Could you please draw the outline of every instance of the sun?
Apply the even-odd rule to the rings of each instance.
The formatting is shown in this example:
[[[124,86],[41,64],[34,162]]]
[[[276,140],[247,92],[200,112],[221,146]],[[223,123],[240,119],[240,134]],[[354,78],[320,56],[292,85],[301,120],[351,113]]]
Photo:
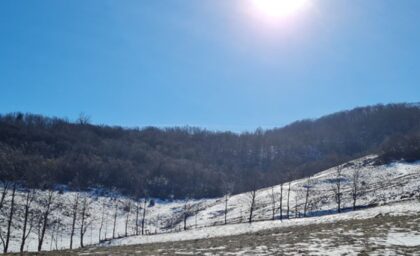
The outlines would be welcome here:
[[[284,18],[290,16],[294,14],[301,9],[307,4],[308,0],[252,0],[252,2],[256,8],[264,15],[270,18]]]

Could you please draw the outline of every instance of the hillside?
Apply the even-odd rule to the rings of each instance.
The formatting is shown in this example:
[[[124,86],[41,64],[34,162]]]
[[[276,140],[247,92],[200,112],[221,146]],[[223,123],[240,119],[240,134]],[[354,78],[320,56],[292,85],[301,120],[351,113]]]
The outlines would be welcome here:
[[[340,220],[362,219],[390,213],[404,216],[409,213],[418,213],[420,205],[417,201],[420,197],[420,163],[395,162],[387,165],[375,165],[377,156],[368,156],[319,173],[310,177],[283,184],[283,197],[280,185],[255,191],[252,219],[253,225],[249,225],[251,192],[225,197],[210,199],[174,201],[147,201],[146,208],[143,200],[135,201],[115,194],[101,195],[96,190],[88,193],[63,192],[54,194],[53,210],[49,218],[46,238],[43,245],[44,250],[69,248],[73,208],[76,196],[79,195],[79,209],[74,238],[74,249],[80,246],[81,215],[80,211],[82,202],[88,202],[85,216],[84,245],[96,244],[102,239],[102,246],[139,244],[209,238],[232,235],[240,235],[251,232],[257,232],[275,227],[280,228],[293,227],[297,225],[327,224]],[[18,190],[16,198],[17,209],[13,223],[11,248],[16,251],[19,246],[22,229],[25,190]],[[34,219],[45,209],[45,200],[49,193],[45,191],[37,190],[35,200],[32,205]],[[38,233],[35,225],[25,248],[29,250],[36,250]],[[5,232],[10,203],[6,203],[1,212],[0,231]],[[335,190],[338,179],[341,185],[341,214],[337,214],[337,206]],[[353,193],[354,183],[358,186],[356,206],[357,211],[353,211]],[[144,235],[135,236],[136,232],[141,230],[143,209],[146,209],[144,221]],[[130,237],[118,239],[112,239],[114,233],[114,238],[127,235]],[[354,173],[359,173],[359,179],[354,179]],[[223,225],[225,221],[225,209],[227,209],[226,219],[227,225]],[[341,170],[340,176],[336,173]]]
[[[167,242],[118,246],[102,246],[83,249],[23,255],[58,255],[66,256],[87,255],[139,255],[143,256],[152,255],[198,255],[202,256],[219,255],[291,255],[318,255],[327,256],[345,255],[349,256],[370,255],[380,256],[385,255],[417,255],[420,250],[420,216],[418,212],[420,203],[409,203],[392,205],[392,207],[379,207],[354,214],[344,214],[339,218],[319,218],[316,222],[306,221],[298,222],[286,221],[281,224],[272,221],[265,223],[265,229],[226,237],[216,237],[173,242]],[[263,223],[256,223],[248,226],[255,226]]]
[[[104,188],[137,198],[146,196],[170,199],[217,197],[229,193],[239,193],[315,174],[319,171],[368,154],[377,154],[382,157],[377,162],[382,164],[403,159],[412,161],[420,159],[420,107],[412,104],[394,104],[359,108],[330,115],[314,120],[299,121],[282,128],[239,134],[227,132],[215,132],[194,128],[174,128],[160,129],[151,127],[138,129],[92,125],[85,116],[74,122],[64,119],[17,113],[0,116],[0,179],[17,181],[25,187],[38,188],[54,187],[58,184],[72,190],[86,190],[90,188]]]

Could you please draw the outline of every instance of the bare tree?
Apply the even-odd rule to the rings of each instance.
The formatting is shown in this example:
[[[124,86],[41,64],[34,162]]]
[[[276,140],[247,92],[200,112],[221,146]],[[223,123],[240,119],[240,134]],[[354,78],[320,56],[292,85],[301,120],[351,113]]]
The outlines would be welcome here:
[[[139,235],[139,217],[140,207],[140,203],[138,202],[136,202],[136,211],[135,226],[135,231],[136,235]]]
[[[88,115],[82,112],[81,114],[80,112],[78,119],[77,118],[77,123],[81,124],[82,125],[86,125],[90,123],[91,119],[92,118]]]
[[[125,229],[125,237],[129,236],[128,235],[128,228],[130,215],[131,209],[131,203],[129,200],[127,204],[125,207],[126,214]]]
[[[224,193],[225,191],[224,202],[224,223],[226,226],[227,222],[228,206],[228,202],[232,192],[233,192],[234,187],[234,183],[232,182],[225,181],[223,187]]]
[[[187,230],[187,218],[188,218],[190,214],[190,210],[191,206],[189,205],[189,201],[190,200],[186,199],[184,204],[183,219],[183,225],[184,223],[183,229],[186,230]]]
[[[24,247],[27,239],[32,230],[33,226],[34,216],[29,216],[31,213],[31,205],[35,197],[35,191],[30,189],[26,191],[26,192],[24,208],[24,219],[22,231],[22,235],[20,249],[21,254],[24,250]]]
[[[8,251],[11,234],[11,228],[13,217],[15,213],[15,200],[17,185],[16,183],[13,183],[12,188],[11,201],[10,206],[9,215],[7,223],[7,229],[6,238],[3,238],[3,237],[0,231],[0,238],[2,242],[3,246],[3,252],[6,254]]]
[[[141,230],[142,230],[141,232],[143,236],[144,234],[145,222],[146,216],[147,200],[148,202],[147,198],[144,198],[143,209],[142,222],[141,227],[142,225]]]
[[[104,228],[105,229],[104,236],[104,240],[108,239],[107,238],[108,226],[108,214],[106,214]]]
[[[0,210],[1,210],[4,204],[9,187],[11,184],[11,182],[7,181],[3,181],[1,182],[2,184],[2,190],[0,198]]]
[[[287,219],[291,218],[290,217],[290,196],[291,188],[291,184],[290,180],[288,184],[288,188],[287,203]]]
[[[115,198],[115,207],[114,216],[113,227],[112,238],[115,239],[116,225],[117,220],[118,208],[118,202]]]
[[[90,217],[90,207],[91,201],[87,198],[89,197],[85,196],[82,201],[80,215],[80,247],[83,248],[84,246],[84,236],[88,228],[91,223],[92,219]]]
[[[43,208],[42,214],[39,220],[38,227],[38,251],[41,251],[45,236],[46,231],[48,226],[48,219],[51,213],[55,194],[55,192],[51,190],[47,190],[47,197],[45,201],[41,203]]]
[[[353,206],[353,210],[357,209],[356,208],[356,206],[357,200],[361,193],[361,184],[360,180],[361,176],[361,170],[360,166],[354,166],[354,168],[351,174],[351,178],[350,176],[352,187],[351,193],[352,191]]]
[[[311,178],[309,177],[307,180],[306,184],[304,185],[305,191],[305,196],[304,213],[304,217],[306,217],[307,216],[308,202],[310,191],[311,186],[312,186],[311,182]]]
[[[274,186],[271,187],[271,192],[270,197],[271,197],[272,213],[272,220],[275,220],[276,204],[276,196],[277,196],[274,190]]]
[[[342,173],[343,165],[342,167],[341,165],[336,167],[335,178],[333,179],[332,190],[334,194],[337,205],[337,212],[340,213],[341,213],[341,208],[342,190]]]
[[[105,217],[106,202],[104,199],[102,206],[101,220],[100,223],[98,239],[99,243],[101,241],[101,237],[102,231],[104,225]],[[106,237],[105,238],[106,240]]]
[[[279,210],[280,220],[284,219],[283,218],[283,183],[281,183],[280,186],[280,195],[279,206]]]
[[[249,210],[249,215],[248,222],[251,223],[252,223],[254,211],[255,209],[256,200],[257,192],[256,188],[254,188],[254,189],[247,193],[248,202]]]
[[[298,207],[298,194],[296,190],[295,197],[295,218],[298,218],[300,213],[299,214]]]
[[[75,231],[75,227],[77,218],[78,206],[80,197],[79,193],[76,193],[76,195],[74,197],[72,217],[72,222],[70,238],[70,249],[73,249],[73,239]]]
[[[228,206],[228,201],[230,197],[230,194],[226,194],[224,197],[224,223],[226,226],[227,222]]]
[[[51,232],[50,241],[50,251],[53,250],[54,244],[56,249],[58,248],[58,235],[60,228],[61,221],[60,218],[57,218],[51,222],[50,226]]]

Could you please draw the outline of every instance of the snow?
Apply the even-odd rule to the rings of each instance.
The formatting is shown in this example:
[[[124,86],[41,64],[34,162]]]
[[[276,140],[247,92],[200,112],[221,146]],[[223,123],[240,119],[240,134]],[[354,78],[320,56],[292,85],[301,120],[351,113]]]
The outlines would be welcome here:
[[[301,218],[279,221],[281,220],[255,222],[229,225],[195,229],[168,234],[161,234],[149,236],[140,236],[117,239],[111,241],[103,244],[103,246],[113,246],[156,243],[193,240],[198,239],[203,239],[253,233],[264,230],[294,226],[302,226],[316,224],[334,223],[335,222],[354,219],[368,219],[379,215],[410,216],[420,212],[420,201],[418,202],[407,202],[397,203],[389,205],[376,207],[364,210],[348,212],[340,214],[336,214],[310,218]],[[411,236],[414,240],[420,236]],[[416,243],[420,243],[419,239]]]
[[[371,218],[379,214],[386,214],[399,216],[419,213],[420,203],[412,200],[420,198],[420,162],[411,163],[399,162],[387,165],[374,166],[373,161],[377,156],[368,156],[351,162],[342,169],[343,188],[342,205],[344,213],[336,214],[336,206],[334,194],[332,191],[333,181],[336,177],[336,168],[332,168],[319,173],[310,178],[311,187],[308,203],[308,218],[293,218],[298,215],[302,216],[304,208],[307,179],[294,180],[290,184],[290,215],[291,219],[280,221],[279,201],[280,197],[280,185],[263,189],[257,191],[255,212],[253,218],[256,222],[248,225],[249,205],[249,192],[231,196],[228,202],[228,225],[224,225],[224,198],[207,199],[183,201],[169,201],[155,200],[155,205],[147,208],[145,226],[146,236],[133,236],[104,242],[101,246],[137,244],[210,238],[256,232],[272,228],[333,222],[355,218]],[[136,202],[128,198],[114,194],[102,196],[95,192],[79,193],[82,197],[87,197],[91,203],[89,207],[90,216],[89,221],[90,225],[85,236],[85,244],[97,244],[100,237],[110,239],[112,235],[115,202],[119,202],[116,225],[116,236],[124,236],[127,213],[124,209],[129,203],[133,206]],[[69,248],[72,206],[76,192],[65,191],[56,195],[55,202],[60,203],[60,207],[54,210],[50,220],[60,220],[58,236],[48,229],[43,250]],[[11,251],[18,251],[22,226],[24,191],[18,191],[17,198],[18,212],[13,224],[13,236],[11,242]],[[352,212],[351,179],[352,173],[360,167],[363,194],[357,199],[357,205],[366,209]],[[30,235],[26,249],[32,251],[37,249],[37,234],[34,232]],[[129,235],[134,234],[135,218],[135,209],[131,209],[129,216]],[[40,201],[48,194],[44,191],[37,190],[37,200],[33,204],[33,209],[41,209]],[[8,203],[0,214],[0,229],[5,231]],[[184,210],[186,205],[192,214],[187,220],[188,231],[182,231]],[[288,183],[283,185],[283,216],[286,216]],[[404,236],[396,231],[388,237],[387,242],[394,243]],[[403,242],[407,240],[410,245],[418,241],[418,234],[406,235]],[[274,191],[275,205],[275,221],[269,221],[272,217],[272,191]],[[104,229],[99,233],[102,212],[105,212]],[[75,239],[76,248],[79,244],[79,229],[77,229]],[[379,207],[365,208],[379,205]]]
[[[413,233],[401,232],[390,232],[392,233],[388,233],[388,235],[387,240],[385,244],[403,246],[420,246],[420,233],[416,233],[412,232]]]

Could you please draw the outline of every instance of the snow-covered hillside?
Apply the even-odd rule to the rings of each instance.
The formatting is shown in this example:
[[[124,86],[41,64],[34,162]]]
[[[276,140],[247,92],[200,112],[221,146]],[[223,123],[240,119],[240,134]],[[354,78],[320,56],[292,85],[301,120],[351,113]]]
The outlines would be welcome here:
[[[116,221],[114,236],[124,236],[126,232],[132,237],[104,242],[102,244],[122,244],[156,242],[189,238],[183,233],[176,233],[184,228],[184,215],[188,216],[186,220],[186,227],[190,230],[196,230],[197,234],[190,232],[194,238],[225,235],[232,233],[228,230],[238,230],[238,225],[227,226],[216,228],[205,228],[216,225],[222,225],[225,220],[225,212],[226,198],[180,201],[173,202],[154,200],[154,204],[147,203],[145,218],[145,235],[136,237],[131,235],[136,234],[136,219],[141,222],[143,213],[142,204],[120,196],[99,196],[98,193],[79,193],[81,203],[85,198],[88,203],[87,226],[84,241],[85,245],[98,243],[100,239],[112,239],[115,215]],[[312,177],[283,184],[282,209],[283,218],[287,218],[287,207],[290,218],[303,217],[306,208],[306,216],[321,216],[335,213],[337,209],[337,184],[339,180],[340,188],[341,208],[345,211],[351,211],[353,204],[352,190],[356,171],[358,175],[357,183],[358,193],[356,204],[360,208],[388,204],[412,199],[420,197],[420,163],[405,163],[401,162],[382,166],[373,166],[374,156],[369,156],[343,165],[339,176],[336,167],[319,173]],[[54,194],[54,205],[42,250],[60,249],[69,248],[74,200],[77,193],[73,192],[63,192]],[[280,219],[280,194],[281,188],[279,184],[278,186],[255,191],[255,202],[253,216],[254,221],[273,219],[273,208],[275,219]],[[227,220],[228,224],[248,222],[249,218],[252,193],[244,193],[229,197],[227,203]],[[17,211],[13,219],[12,228],[11,251],[19,250],[23,223],[25,191],[19,190],[17,194]],[[10,204],[10,192],[8,200],[2,210],[0,220],[1,232],[5,235]],[[46,191],[36,191],[36,198],[31,207],[42,212],[42,204],[48,194]],[[25,250],[37,250],[38,233],[35,227],[29,236]],[[74,243],[74,247],[78,247],[80,243],[80,213],[78,213]],[[296,221],[316,221],[315,217]],[[156,233],[171,233],[164,235],[151,236]],[[252,225],[266,227],[267,225],[257,223]],[[256,230],[241,229],[247,232]],[[355,213],[346,213],[342,216],[350,215]],[[137,219],[137,209],[140,214]]]

